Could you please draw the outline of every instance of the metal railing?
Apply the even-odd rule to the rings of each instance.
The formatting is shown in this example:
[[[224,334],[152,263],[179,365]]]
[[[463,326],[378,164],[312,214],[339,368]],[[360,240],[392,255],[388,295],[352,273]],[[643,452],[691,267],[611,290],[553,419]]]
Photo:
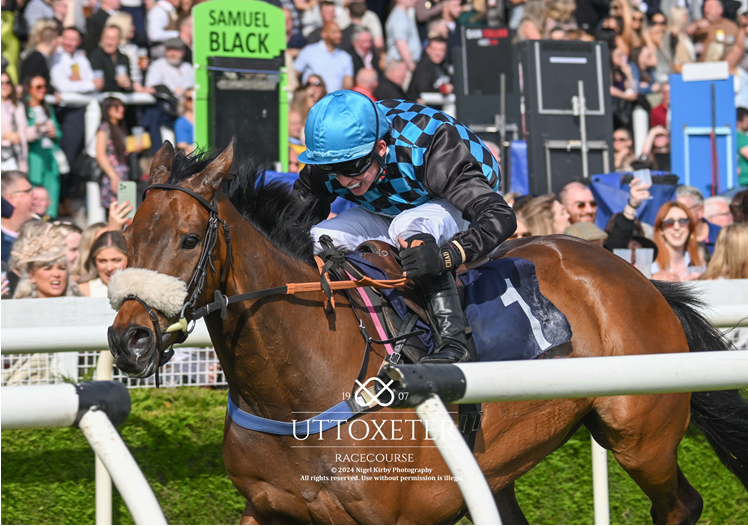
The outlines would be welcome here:
[[[99,381],[77,384],[13,387],[2,387],[2,429],[26,429],[79,427],[97,456],[97,467],[100,463],[109,475],[102,480],[98,469],[96,479],[96,512],[97,524],[112,524],[110,475],[127,506],[136,524],[167,524],[159,504],[148,482],[114,426],[125,421],[130,411],[129,392],[120,383]],[[100,487],[103,480],[109,488]],[[101,496],[109,496],[108,501]]]
[[[386,372],[394,382],[390,388],[396,398],[412,401],[425,427],[449,428],[453,422],[443,403],[462,403],[579,398],[660,393],[669,393],[748,388],[748,351],[714,351],[709,352],[585,358],[566,360],[489,362],[477,364],[389,366]],[[455,477],[468,472],[475,474],[471,483],[459,485],[471,514],[476,524],[501,524],[493,498],[475,498],[491,491],[469,448],[448,447],[446,439],[434,441]],[[609,504],[607,492],[607,462],[605,456],[593,444],[593,481],[596,524],[609,524]],[[459,435],[451,437],[451,443],[463,440]],[[433,375],[434,367],[442,370],[441,375]],[[445,397],[444,402],[440,397],[441,392]],[[433,425],[441,420],[441,426]],[[459,466],[459,472],[452,466]]]

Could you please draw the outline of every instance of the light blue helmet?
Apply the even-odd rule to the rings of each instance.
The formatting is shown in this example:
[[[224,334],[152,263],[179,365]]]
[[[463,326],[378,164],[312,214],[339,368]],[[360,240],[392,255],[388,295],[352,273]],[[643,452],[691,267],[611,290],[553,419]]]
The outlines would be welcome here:
[[[389,131],[389,122],[385,116],[384,110],[363,94],[347,90],[340,90],[327,95],[312,107],[306,120],[305,131],[307,150],[301,153],[297,159],[302,163],[316,165],[329,165],[347,162],[366,156],[373,151],[377,140],[382,138]]]

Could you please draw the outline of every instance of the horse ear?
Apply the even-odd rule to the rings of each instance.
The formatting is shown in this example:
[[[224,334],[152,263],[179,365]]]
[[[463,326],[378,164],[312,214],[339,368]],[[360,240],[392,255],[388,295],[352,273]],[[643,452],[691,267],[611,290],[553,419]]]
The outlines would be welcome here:
[[[194,179],[195,185],[198,192],[212,196],[215,191],[219,188],[224,179],[229,173],[233,164],[234,156],[235,138],[232,138],[230,143],[223,152],[212,161],[201,173],[198,177]]]
[[[152,162],[149,180],[149,185],[158,184],[164,184],[168,182],[168,179],[172,169],[172,165],[175,154],[174,148],[169,141],[165,141],[156,154]]]

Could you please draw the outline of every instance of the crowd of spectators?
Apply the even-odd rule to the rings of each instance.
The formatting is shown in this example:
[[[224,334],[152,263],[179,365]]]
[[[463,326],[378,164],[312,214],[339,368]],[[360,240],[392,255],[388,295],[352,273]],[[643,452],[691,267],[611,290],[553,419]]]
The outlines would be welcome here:
[[[650,197],[649,186],[633,178],[627,203],[622,212],[612,215],[604,231],[595,225],[598,205],[590,188],[579,182],[570,182],[556,195],[552,193],[534,197],[508,193],[505,197],[517,213],[518,227],[512,239],[535,235],[567,234],[597,244],[611,251],[643,249],[652,249],[652,264],[645,272],[654,279],[669,281],[685,281],[697,279],[748,279],[748,190],[739,191],[732,199],[721,196],[715,196],[705,199],[697,188],[684,185],[677,187],[674,201],[665,202],[659,209],[653,225],[642,223],[637,217],[637,209]]]
[[[117,204],[118,182],[147,180],[148,160],[162,143],[164,129],[173,134],[177,147],[189,153],[195,149],[194,130],[195,77],[192,62],[192,0],[2,0],[2,196],[13,208],[2,221],[3,297],[40,297],[70,295],[103,296],[111,273],[127,264],[127,256],[121,233],[130,203]],[[424,93],[453,93],[451,49],[459,40],[460,28],[505,24],[514,31],[514,41],[538,39],[606,41],[610,50],[614,159],[616,170],[670,170],[670,73],[679,73],[688,62],[726,61],[735,80],[738,186],[748,186],[748,82],[746,52],[746,0],[513,0],[503,3],[457,0],[395,0],[392,4],[378,0],[268,0],[285,11],[290,111],[288,117],[290,171],[302,169],[296,158],[304,149],[304,123],[311,107],[328,92],[350,88],[374,100],[399,97],[419,101]],[[613,216],[604,231],[594,225],[598,207],[590,188],[580,181],[568,185],[556,196],[507,196],[520,218],[514,237],[565,233],[613,249],[650,248],[655,252],[651,272],[655,279],[681,280],[748,277],[747,192],[705,199],[697,188],[679,187],[676,200],[661,207],[653,225],[639,223],[636,210],[649,195],[647,186],[634,179],[628,205]],[[88,161],[98,165],[101,204],[108,212],[109,221],[79,230]],[[639,107],[650,116],[646,136],[634,136],[633,113]]]

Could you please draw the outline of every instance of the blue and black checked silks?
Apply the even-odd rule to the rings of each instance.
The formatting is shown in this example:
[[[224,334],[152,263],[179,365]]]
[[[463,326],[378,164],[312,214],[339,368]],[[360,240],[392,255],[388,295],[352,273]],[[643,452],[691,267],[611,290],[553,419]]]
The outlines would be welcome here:
[[[356,196],[333,177],[312,165],[305,166],[294,186],[294,193],[304,200],[315,201],[315,214],[321,220],[327,217],[330,203],[339,196],[356,203],[368,211],[392,217],[435,199],[444,198],[457,208],[471,225],[467,231],[458,233],[454,238],[464,249],[467,261],[473,261],[485,255],[511,235],[516,224],[513,212],[497,191],[500,180],[499,164],[485,145],[474,133],[445,113],[416,103],[399,100],[384,100],[376,103],[385,109],[391,130],[382,137],[388,145],[383,172],[363,196]]]
[[[540,292],[534,264],[524,259],[505,257],[485,264],[460,276],[465,288],[465,314],[472,333],[480,361],[529,360],[537,357],[552,348],[567,342],[571,339],[572,333],[567,318]],[[345,256],[368,276],[374,279],[387,279],[385,273],[355,253]],[[407,305],[397,289],[381,289],[393,308],[402,319],[407,315]],[[429,331],[419,337],[429,350],[434,350],[430,330],[420,319],[415,328]]]
[[[445,113],[416,103],[399,100],[386,100],[376,103],[387,108],[386,115],[391,124],[389,147],[385,159],[387,165],[380,181],[362,196],[356,196],[344,187],[334,176],[326,175],[324,183],[328,191],[352,201],[372,212],[390,216],[395,216],[404,211],[432,200],[425,183],[425,159],[434,139],[437,129],[443,126],[452,126],[459,134],[461,140],[478,163],[491,188],[496,192],[499,182],[499,168],[496,160],[485,145],[474,133]]]

